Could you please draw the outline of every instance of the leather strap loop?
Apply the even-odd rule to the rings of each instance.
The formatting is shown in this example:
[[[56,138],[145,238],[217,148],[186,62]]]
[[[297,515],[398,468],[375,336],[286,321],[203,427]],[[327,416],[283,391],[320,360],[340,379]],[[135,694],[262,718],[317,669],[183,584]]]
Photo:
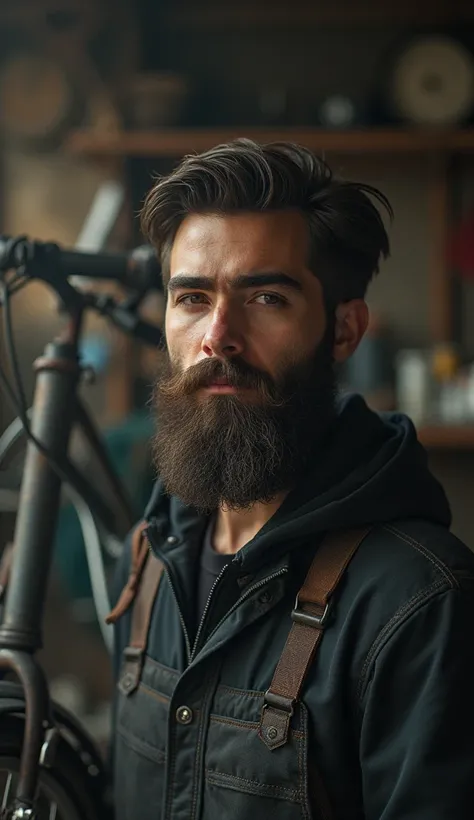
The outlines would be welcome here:
[[[133,605],[129,644],[124,650],[123,655],[124,661],[118,684],[119,690],[127,696],[133,693],[139,685],[147,642],[152,612],[163,570],[162,562],[151,552],[146,536],[147,521],[143,521],[136,528],[132,536],[131,559],[131,568],[127,583],[122,592],[116,605],[107,618],[107,623],[114,623]]]
[[[163,565],[152,553],[148,552],[142,573],[140,585],[134,601],[129,645],[125,649],[123,655],[124,661],[118,685],[120,691],[127,696],[133,693],[139,685],[147,643],[148,635],[152,612],[163,570]]]

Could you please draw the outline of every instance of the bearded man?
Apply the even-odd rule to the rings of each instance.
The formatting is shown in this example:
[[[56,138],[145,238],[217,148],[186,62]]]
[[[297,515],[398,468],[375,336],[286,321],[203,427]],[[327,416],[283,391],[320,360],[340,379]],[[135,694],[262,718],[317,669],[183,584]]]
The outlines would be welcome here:
[[[371,412],[360,396],[340,397],[335,372],[355,351],[369,323],[366,290],[390,247],[380,208],[392,213],[387,199],[373,187],[336,178],[326,164],[302,147],[283,143],[261,146],[244,139],[182,160],[176,171],[155,183],[144,204],[141,224],[161,259],[166,305],[164,363],[153,391],[158,428],[152,446],[159,479],[149,505],[122,557],[119,578],[123,592],[110,618],[116,622],[117,694],[114,713],[114,779],[116,820],[293,820],[330,817],[347,820],[468,820],[474,813],[474,555],[450,533],[450,510],[442,488],[428,470],[426,456],[408,417]]]

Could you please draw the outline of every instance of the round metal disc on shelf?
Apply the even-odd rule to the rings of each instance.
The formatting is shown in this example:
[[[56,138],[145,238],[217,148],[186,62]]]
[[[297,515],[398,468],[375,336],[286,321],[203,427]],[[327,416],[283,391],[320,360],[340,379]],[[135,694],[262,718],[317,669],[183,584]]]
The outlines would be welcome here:
[[[392,110],[395,115],[414,124],[428,126],[445,126],[454,125],[465,121],[474,109],[474,58],[470,51],[460,42],[450,37],[438,36],[418,38],[410,43],[397,58],[392,69],[389,87],[389,96]]]

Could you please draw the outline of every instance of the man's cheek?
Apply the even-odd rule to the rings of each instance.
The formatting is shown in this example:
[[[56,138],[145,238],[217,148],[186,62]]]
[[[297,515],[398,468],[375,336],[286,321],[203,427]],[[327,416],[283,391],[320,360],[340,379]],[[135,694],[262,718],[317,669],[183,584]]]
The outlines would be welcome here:
[[[172,345],[168,345],[167,351],[168,359],[168,363],[169,369],[173,375],[178,373],[182,373],[185,368],[185,364],[183,361],[182,356],[178,354],[176,350],[174,350]]]

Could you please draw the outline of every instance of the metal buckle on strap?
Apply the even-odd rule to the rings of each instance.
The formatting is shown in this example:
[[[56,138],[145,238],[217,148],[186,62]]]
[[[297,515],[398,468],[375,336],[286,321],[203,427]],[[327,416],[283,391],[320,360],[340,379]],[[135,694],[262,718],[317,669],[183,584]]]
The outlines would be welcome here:
[[[141,657],[143,654],[143,650],[141,647],[131,646],[127,646],[123,651],[123,655],[125,660],[129,662],[136,662],[140,661]]]
[[[121,674],[119,679],[118,686],[123,695],[128,696],[132,694],[137,688],[140,681],[143,657],[143,649],[136,646],[127,646],[123,651],[124,662]]]
[[[280,710],[286,713],[292,718],[294,711],[295,700],[278,694],[267,689],[264,696],[264,704],[263,709],[265,710],[269,706],[278,710]]]
[[[291,614],[291,618],[295,623],[313,627],[314,628],[321,629],[325,627],[330,607],[329,602],[326,605],[321,615],[306,612],[299,608],[299,595],[297,595],[294,608]]]

